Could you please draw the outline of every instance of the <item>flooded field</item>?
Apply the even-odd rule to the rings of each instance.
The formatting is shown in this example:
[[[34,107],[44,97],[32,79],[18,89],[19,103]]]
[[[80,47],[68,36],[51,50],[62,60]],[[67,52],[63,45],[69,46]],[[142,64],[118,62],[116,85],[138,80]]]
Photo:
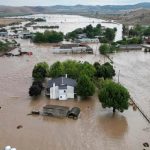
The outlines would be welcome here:
[[[82,28],[90,24],[94,26],[97,26],[95,25],[100,24],[105,27],[114,28],[116,27],[117,29],[115,40],[115,41],[123,39],[122,38],[122,24],[116,23],[112,23],[108,22],[108,23],[103,20],[99,19],[85,17],[73,15],[61,15],[57,14],[53,15],[40,14],[36,15],[32,15],[26,16],[21,17],[21,18],[31,18],[35,19],[38,18],[42,18],[46,20],[46,22],[36,22],[38,23],[34,26],[38,25],[39,26],[59,26],[59,29],[52,29],[54,30],[63,32],[65,34],[74,30],[78,28]],[[30,27],[27,27],[28,30],[32,32],[36,32],[38,31],[43,32],[46,30],[44,29],[34,29],[33,27],[34,25]],[[29,22],[24,22],[23,21],[22,26],[25,24]],[[21,26],[21,25],[16,25],[16,27],[19,26]],[[20,17],[15,17],[16,18],[20,18]],[[9,29],[10,27],[6,28]],[[49,30],[51,30],[50,28]]]
[[[32,99],[28,94],[28,90],[32,83],[32,70],[35,64],[42,61],[45,61],[51,64],[58,60],[61,61],[69,59],[81,61],[88,61],[92,63],[96,61],[103,62],[108,61],[103,56],[99,55],[98,50],[99,45],[95,44],[90,45],[94,50],[94,54],[88,55],[83,54],[71,55],[61,55],[52,53],[52,45],[48,44],[40,44],[36,45],[27,40],[18,39],[17,41],[21,44],[22,51],[32,51],[34,56],[8,57],[0,57],[0,108],[0,149],[7,145],[10,145],[18,150],[80,150],[144,150],[143,143],[147,141],[150,145],[150,125],[138,111],[134,111],[131,107],[123,113],[118,113],[114,116],[111,109],[103,109],[95,94],[95,96],[84,101],[64,101],[50,100],[45,97],[44,94],[37,99]],[[131,94],[142,108],[149,112],[149,84],[148,86],[149,78],[149,63],[150,55],[142,52],[131,52],[129,53],[118,53],[112,56],[116,67],[116,71],[120,69],[120,81],[130,90]],[[81,114],[78,120],[72,120],[67,118],[63,119],[39,116],[36,117],[27,115],[34,109],[41,110],[45,104],[53,104],[72,107],[76,106],[81,108]],[[23,128],[17,129],[18,124]],[[18,49],[17,49],[12,52],[17,53]]]

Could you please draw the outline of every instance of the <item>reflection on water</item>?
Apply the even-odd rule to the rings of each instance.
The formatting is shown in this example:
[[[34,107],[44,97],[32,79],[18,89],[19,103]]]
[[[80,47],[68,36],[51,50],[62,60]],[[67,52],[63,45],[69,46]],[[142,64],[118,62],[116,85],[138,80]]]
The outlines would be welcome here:
[[[125,133],[126,133],[128,129],[128,125],[125,117],[117,114],[107,113],[109,114],[106,114],[102,116],[101,116],[99,120],[100,124],[99,124],[104,131],[104,132],[106,135],[106,136],[117,138],[115,137],[119,138],[123,137]]]

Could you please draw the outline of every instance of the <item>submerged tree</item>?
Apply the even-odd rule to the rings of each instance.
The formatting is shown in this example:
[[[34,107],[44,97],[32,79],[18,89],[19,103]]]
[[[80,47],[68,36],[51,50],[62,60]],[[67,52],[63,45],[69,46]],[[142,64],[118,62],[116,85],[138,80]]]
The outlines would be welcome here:
[[[85,74],[81,74],[77,82],[77,94],[81,96],[82,97],[84,97],[93,96],[93,95],[95,92],[95,87],[93,83],[90,78],[86,75]]]
[[[103,84],[103,85],[99,92],[99,100],[102,104],[102,107],[104,108],[108,107],[109,108],[111,108],[112,106],[114,114],[117,109],[119,111],[122,112],[127,109],[128,109],[129,103],[128,105],[128,101],[130,97],[129,93],[127,89],[121,85],[114,82],[110,80],[106,80]]]
[[[43,80],[47,75],[49,68],[48,64],[46,62],[43,62],[39,63],[36,65],[35,66],[32,73],[32,77],[36,80]]]

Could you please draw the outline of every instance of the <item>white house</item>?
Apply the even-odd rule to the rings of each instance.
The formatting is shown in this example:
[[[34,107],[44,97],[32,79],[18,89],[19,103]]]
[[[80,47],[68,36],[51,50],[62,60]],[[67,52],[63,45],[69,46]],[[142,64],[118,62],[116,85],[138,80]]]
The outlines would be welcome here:
[[[53,79],[48,81],[48,85],[46,91],[46,95],[50,97],[50,99],[57,99],[61,100],[74,99],[75,95],[75,92],[74,91],[77,84],[78,83],[74,80],[70,78],[67,78],[67,76],[65,77],[61,77]]]

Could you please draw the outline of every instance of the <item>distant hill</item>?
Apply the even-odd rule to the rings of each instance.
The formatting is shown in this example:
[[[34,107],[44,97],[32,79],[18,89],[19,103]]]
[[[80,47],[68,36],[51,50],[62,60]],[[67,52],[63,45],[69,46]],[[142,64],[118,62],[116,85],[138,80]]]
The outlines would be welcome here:
[[[102,6],[98,5],[94,6],[84,5],[66,6],[61,5],[51,6],[37,6],[33,7],[29,6],[18,7],[6,6],[0,6],[0,16],[9,15],[20,15],[27,14],[44,13],[72,13],[77,14],[78,12],[82,13],[93,12],[91,13],[96,12],[104,14],[120,13],[129,11],[139,9],[150,9],[150,3],[138,3],[140,4],[130,5],[108,5]]]
[[[140,24],[143,25],[150,25],[150,9],[138,9],[134,10],[131,11],[127,12],[126,12],[119,14],[106,14],[96,13],[92,13],[82,14],[89,17],[91,17],[98,18],[108,20],[116,20],[114,21],[119,22],[123,24],[130,25]]]

